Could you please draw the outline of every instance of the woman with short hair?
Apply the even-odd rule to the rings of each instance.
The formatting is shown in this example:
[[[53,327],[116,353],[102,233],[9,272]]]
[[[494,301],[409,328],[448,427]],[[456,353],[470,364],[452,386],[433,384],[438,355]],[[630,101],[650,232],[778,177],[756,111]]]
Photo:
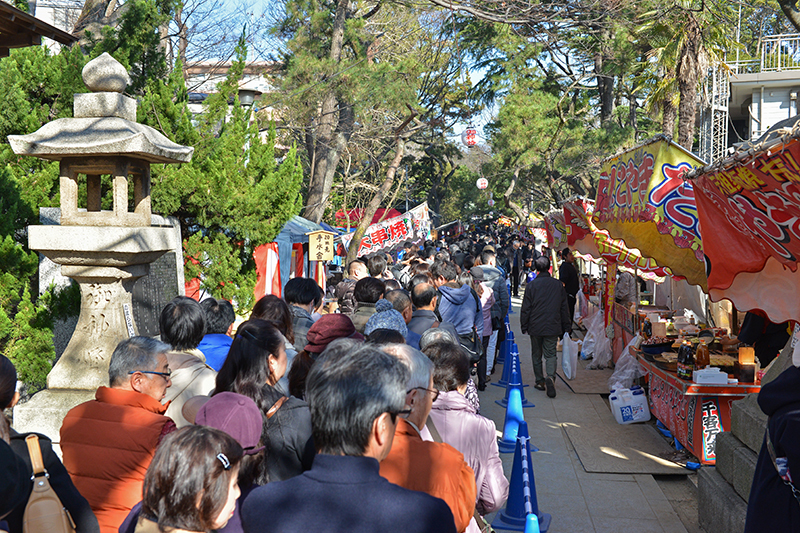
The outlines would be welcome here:
[[[243,451],[237,441],[222,431],[204,426],[187,426],[167,436],[158,448],[144,478],[142,509],[135,531],[139,533],[159,533],[166,531],[173,533],[204,533],[223,528],[233,515],[236,501],[240,494],[237,477]]]

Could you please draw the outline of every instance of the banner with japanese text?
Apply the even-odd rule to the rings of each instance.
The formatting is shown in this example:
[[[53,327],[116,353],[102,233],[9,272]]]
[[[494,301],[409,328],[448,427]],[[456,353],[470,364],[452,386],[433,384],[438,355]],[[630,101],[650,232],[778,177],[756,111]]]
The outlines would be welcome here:
[[[426,202],[400,216],[388,219],[368,227],[362,239],[357,253],[358,257],[383,251],[387,251],[406,242],[420,242],[430,238],[431,232],[431,224],[429,208]],[[352,234],[341,235],[341,241],[345,250],[349,248],[352,238]]]
[[[800,256],[800,141],[791,138],[768,147],[759,147],[734,159],[723,161],[722,165],[700,174],[692,179],[702,228],[713,229],[713,236],[703,239],[707,265],[709,294],[712,300],[730,299],[740,311],[759,309],[765,312],[773,322],[779,323],[788,320],[800,320],[800,299],[794,297],[800,290],[800,272],[797,267]]]
[[[564,203],[563,210],[568,246],[582,255],[604,260],[610,264],[614,263],[620,268],[636,273],[645,278],[662,281],[665,276],[670,275],[670,271],[660,266],[652,259],[648,257],[643,257],[639,250],[628,248],[623,241],[611,238],[607,231],[597,228],[593,222],[594,201],[583,199],[569,201]]]
[[[701,160],[664,136],[658,136],[641,145],[607,159],[601,163],[601,171],[592,221],[599,228],[607,231],[612,238],[622,240],[628,248],[634,248],[660,265],[668,267],[674,275],[684,277],[689,283],[706,289],[707,285],[698,211],[692,183],[683,179],[685,173],[704,164]]]

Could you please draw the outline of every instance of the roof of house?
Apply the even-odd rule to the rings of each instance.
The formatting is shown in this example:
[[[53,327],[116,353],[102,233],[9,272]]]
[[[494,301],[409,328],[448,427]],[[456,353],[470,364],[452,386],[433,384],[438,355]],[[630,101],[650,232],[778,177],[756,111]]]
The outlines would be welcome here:
[[[76,37],[44,22],[39,19],[4,2],[0,1],[0,57],[8,57],[10,48],[17,48],[40,45],[42,36],[66,45],[71,44],[77,41]]]

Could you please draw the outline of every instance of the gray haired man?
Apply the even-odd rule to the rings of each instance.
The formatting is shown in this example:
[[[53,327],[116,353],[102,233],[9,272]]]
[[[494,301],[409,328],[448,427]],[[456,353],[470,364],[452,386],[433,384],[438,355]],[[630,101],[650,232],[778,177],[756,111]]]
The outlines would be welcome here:
[[[269,483],[253,490],[242,506],[242,523],[246,533],[278,532],[287,533],[335,533],[346,531],[353,533],[392,532],[455,533],[452,513],[444,502],[425,494],[408,490],[391,483],[379,475],[379,462],[386,458],[392,446],[399,415],[404,409],[408,371],[398,359],[369,345],[361,345],[346,339],[332,342],[312,368],[307,379],[306,397],[311,413],[313,436],[317,452],[311,470],[288,480]]]

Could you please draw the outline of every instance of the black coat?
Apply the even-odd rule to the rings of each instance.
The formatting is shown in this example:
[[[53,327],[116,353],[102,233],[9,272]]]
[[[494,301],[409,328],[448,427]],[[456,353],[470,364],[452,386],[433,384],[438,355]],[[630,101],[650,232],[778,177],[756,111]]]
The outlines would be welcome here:
[[[283,482],[272,482],[257,488],[247,497],[242,506],[242,521],[245,533],[342,533],[456,533],[454,519],[449,507],[444,501],[421,492],[416,492],[394,485],[379,475],[379,464],[377,460],[367,457],[321,455],[315,457],[312,469],[299,476]]]
[[[758,402],[763,412],[769,416],[768,431],[778,457],[786,457],[795,487],[800,488],[800,369],[791,365],[773,381],[763,386],[758,396]],[[745,533],[776,532],[793,532],[800,531],[800,503],[794,497],[790,488],[784,484],[773,464],[764,442],[760,451],[748,503]]]
[[[284,480],[298,475],[311,468],[315,453],[312,436],[310,412],[308,406],[303,400],[290,396],[288,400],[280,407],[270,419],[265,419],[262,434],[262,439],[266,449],[265,465],[269,482]],[[263,393],[271,406],[283,396],[282,392],[271,386],[265,384]]]
[[[69,512],[77,527],[77,533],[99,533],[100,529],[97,520],[86,499],[82,496],[74,485],[66,469],[52,449],[51,440],[43,435],[37,434],[45,468],[49,475],[49,482],[64,506]],[[25,439],[30,433],[20,434],[12,430],[10,446],[15,453],[24,460],[28,472],[32,475],[33,471],[27,445]],[[22,528],[24,511],[32,488],[32,482],[27,493],[24,503],[13,510],[5,519],[8,523],[10,529],[9,533],[22,533]]]
[[[526,286],[521,309],[520,320],[522,333],[534,336],[555,336],[559,337],[570,330],[571,323],[566,292],[562,283],[554,278],[547,272],[542,272]]]

